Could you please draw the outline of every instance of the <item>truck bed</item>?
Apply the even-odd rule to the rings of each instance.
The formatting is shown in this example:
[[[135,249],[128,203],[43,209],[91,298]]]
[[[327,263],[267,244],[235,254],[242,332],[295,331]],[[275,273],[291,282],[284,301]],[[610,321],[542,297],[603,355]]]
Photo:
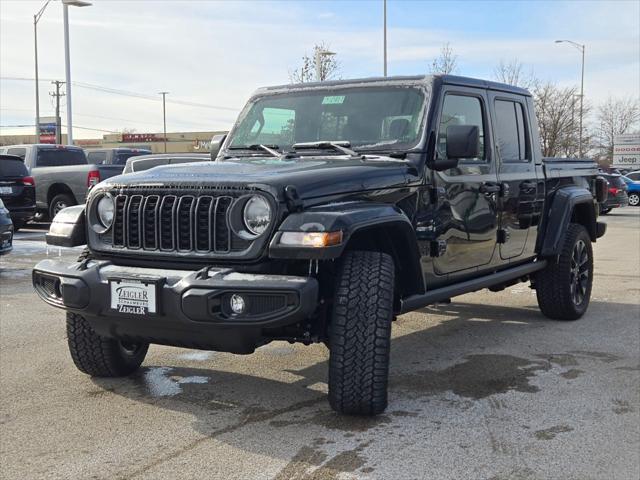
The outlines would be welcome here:
[[[543,157],[543,167],[547,178],[557,178],[581,176],[588,176],[597,175],[598,171],[598,165],[593,161],[589,159],[566,158],[552,157]]]

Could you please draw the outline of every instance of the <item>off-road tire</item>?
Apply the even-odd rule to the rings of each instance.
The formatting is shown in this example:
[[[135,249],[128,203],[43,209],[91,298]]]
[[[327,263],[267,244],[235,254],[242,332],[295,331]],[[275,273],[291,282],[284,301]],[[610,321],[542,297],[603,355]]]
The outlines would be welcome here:
[[[128,375],[136,371],[142,363],[148,350],[148,343],[130,344],[124,343],[118,340],[100,336],[93,329],[83,316],[73,313],[67,313],[67,336],[69,350],[74,363],[79,370],[93,377],[120,377]]]
[[[634,207],[640,206],[640,194],[636,193],[629,194],[628,201],[628,202],[630,206],[636,206]]]
[[[557,262],[551,259],[546,267],[536,274],[535,282],[538,304],[543,314],[549,318],[556,320],[578,320],[586,311],[589,304],[593,279],[593,254],[591,240],[584,226],[579,224],[571,223],[567,230],[561,252]],[[579,251],[581,244],[584,249],[584,258]]]
[[[351,251],[346,254],[338,273],[329,332],[330,359],[329,364],[329,401],[332,408],[339,413],[354,415],[375,415],[383,412],[387,405],[387,393],[389,366],[390,342],[394,294],[394,263],[392,258],[384,253],[364,251]]]
[[[55,216],[61,208],[60,207],[64,204],[64,208],[75,205],[76,203],[72,196],[68,194],[58,194],[53,197],[49,205],[49,218],[52,222]]]

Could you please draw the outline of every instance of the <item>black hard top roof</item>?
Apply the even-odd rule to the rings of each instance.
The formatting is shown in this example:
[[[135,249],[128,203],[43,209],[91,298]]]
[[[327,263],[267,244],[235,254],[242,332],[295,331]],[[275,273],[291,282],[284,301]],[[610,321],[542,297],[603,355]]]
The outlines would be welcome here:
[[[377,84],[405,84],[409,85],[424,84],[430,84],[436,81],[440,81],[444,84],[488,89],[529,96],[531,95],[527,90],[519,87],[493,81],[461,76],[451,75],[415,75],[411,76],[373,77],[357,79],[333,80],[318,82],[313,82],[281,85],[265,87],[258,89],[254,94],[261,94],[272,93],[280,91],[321,88],[325,89],[330,87],[351,86]]]

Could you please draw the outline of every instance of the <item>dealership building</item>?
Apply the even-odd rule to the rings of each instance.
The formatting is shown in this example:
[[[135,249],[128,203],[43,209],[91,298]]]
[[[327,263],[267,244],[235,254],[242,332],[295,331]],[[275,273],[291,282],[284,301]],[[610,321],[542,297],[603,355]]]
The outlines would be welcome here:
[[[165,153],[165,138],[163,133],[115,133],[113,134],[106,134],[100,139],[75,139],[74,144],[86,149],[99,148],[121,148],[125,147],[132,148],[148,149],[155,153]],[[225,131],[211,131],[207,132],[180,132],[166,133],[166,152],[171,153],[208,153],[210,149],[210,142],[213,136],[226,133]],[[0,146],[20,144],[47,143],[56,143],[54,139],[42,135],[38,143],[35,135],[0,135]],[[62,134],[62,143],[66,144],[66,135]]]

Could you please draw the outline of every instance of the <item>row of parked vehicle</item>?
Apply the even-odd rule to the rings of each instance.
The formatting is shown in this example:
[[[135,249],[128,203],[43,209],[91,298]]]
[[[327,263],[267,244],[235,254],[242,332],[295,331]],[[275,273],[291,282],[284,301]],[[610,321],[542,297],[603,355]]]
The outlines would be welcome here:
[[[185,163],[210,160],[210,154],[151,154],[151,150],[130,148],[94,149],[85,151],[81,148],[73,146],[41,144],[0,146],[0,254],[8,253],[12,248],[13,233],[33,219],[45,221],[54,217],[62,208],[85,203],[88,191],[101,181],[119,174],[138,172],[160,165],[175,163]]]
[[[636,207],[640,205],[640,170],[626,173],[613,170],[607,172],[601,171],[599,175],[606,179],[608,186],[608,196],[605,202],[600,204],[600,213],[604,215],[609,213],[615,208],[619,208],[628,205]]]

